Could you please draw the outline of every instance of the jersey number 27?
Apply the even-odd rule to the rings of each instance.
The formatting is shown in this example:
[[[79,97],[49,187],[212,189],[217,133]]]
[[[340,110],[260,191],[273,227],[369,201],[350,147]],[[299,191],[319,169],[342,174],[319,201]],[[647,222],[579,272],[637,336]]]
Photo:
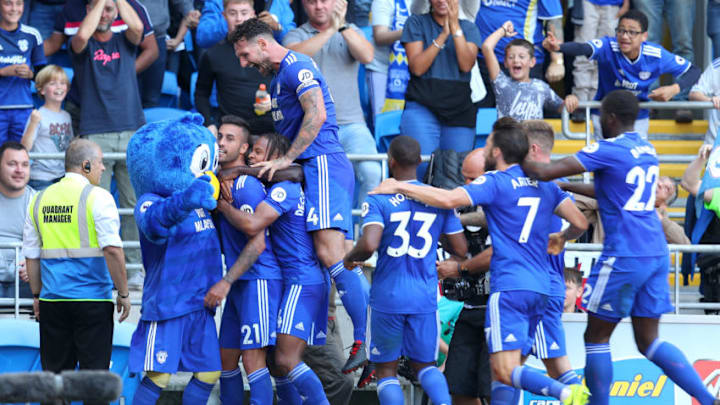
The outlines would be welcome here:
[[[623,207],[626,211],[653,211],[656,197],[656,185],[659,174],[659,166],[652,166],[648,167],[646,172],[641,166],[634,166],[627,174],[625,179],[626,183],[636,186],[632,194]],[[646,186],[651,186],[651,192],[647,202],[641,201]]]
[[[414,258],[424,258],[430,250],[433,239],[429,231],[437,215],[432,213],[422,212],[415,212],[411,220],[421,222],[421,226],[417,233],[417,237],[423,240],[423,245],[419,249],[410,245],[410,235],[407,230],[407,226],[411,218],[411,211],[402,211],[400,212],[395,212],[390,215],[390,222],[400,222],[395,230],[394,235],[401,239],[401,245],[396,248],[388,246],[387,250],[387,254],[393,257],[399,257],[407,254]]]

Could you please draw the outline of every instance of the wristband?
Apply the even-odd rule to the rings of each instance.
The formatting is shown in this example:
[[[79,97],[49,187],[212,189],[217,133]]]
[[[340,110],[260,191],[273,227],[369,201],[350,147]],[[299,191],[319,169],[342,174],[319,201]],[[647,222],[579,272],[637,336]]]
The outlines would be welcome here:
[[[345,30],[349,28],[350,27],[346,24],[345,24],[339,28],[338,31],[338,32],[342,33]]]
[[[436,47],[441,50],[444,49],[445,45],[443,44],[444,45],[439,45],[434,38],[432,41],[432,44]]]
[[[233,284],[233,280],[232,282],[229,278],[229,274],[225,274],[227,275],[224,275],[222,279],[231,285]]]
[[[118,291],[118,297],[122,299],[128,298],[130,293],[129,292],[125,295],[121,295]]]

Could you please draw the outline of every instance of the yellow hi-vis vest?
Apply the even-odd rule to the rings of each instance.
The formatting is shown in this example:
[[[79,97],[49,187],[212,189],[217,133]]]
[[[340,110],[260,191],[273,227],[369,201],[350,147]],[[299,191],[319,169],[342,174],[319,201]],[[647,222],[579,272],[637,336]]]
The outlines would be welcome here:
[[[79,300],[86,301],[112,301],[112,283],[102,250],[98,243],[92,211],[95,200],[93,190],[96,187],[71,176],[67,176],[33,197],[30,204],[33,224],[40,235],[42,248],[40,256],[42,288],[40,296],[40,300],[55,301]]]

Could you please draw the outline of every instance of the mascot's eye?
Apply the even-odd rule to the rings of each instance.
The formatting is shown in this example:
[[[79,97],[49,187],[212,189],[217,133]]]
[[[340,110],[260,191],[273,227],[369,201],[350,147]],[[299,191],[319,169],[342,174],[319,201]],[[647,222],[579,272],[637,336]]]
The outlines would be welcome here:
[[[198,176],[202,173],[211,169],[211,154],[209,146],[206,144],[201,144],[195,149],[190,165],[190,169],[194,175]]]

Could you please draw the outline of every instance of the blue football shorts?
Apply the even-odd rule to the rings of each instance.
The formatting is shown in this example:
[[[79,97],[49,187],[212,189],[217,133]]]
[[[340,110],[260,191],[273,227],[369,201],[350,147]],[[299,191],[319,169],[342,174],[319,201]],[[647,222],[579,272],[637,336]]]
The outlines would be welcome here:
[[[489,353],[519,349],[526,350],[531,347],[537,326],[545,311],[549,297],[543,294],[531,291],[504,291],[492,293],[488,301],[486,315],[485,330]]]
[[[565,335],[562,320],[562,316],[564,305],[564,297],[548,297],[546,309],[536,327],[532,346],[529,352],[539,359],[557,358],[566,355]],[[529,354],[525,352],[522,354]]]
[[[439,319],[436,311],[428,313],[414,314],[402,314],[386,313],[373,309],[371,315],[370,361],[377,363],[391,362],[399,359],[403,355],[418,363],[434,363],[438,355]]]
[[[355,188],[355,178],[353,168],[345,153],[334,153],[320,155],[303,161],[304,181],[304,191],[306,198],[306,228],[308,232],[326,229],[338,229],[346,234],[346,239],[353,239],[352,212],[353,195]]]
[[[610,257],[603,254],[594,266],[586,283],[583,297],[588,297],[584,303],[588,312],[602,319],[612,322],[617,322],[628,316],[654,318],[658,318],[663,314],[673,310],[670,298],[668,278],[669,266],[669,257],[665,255],[652,257]]]
[[[244,350],[261,348],[275,345],[277,317],[283,290],[283,281],[279,279],[275,280],[260,279],[252,280],[241,280],[236,280],[228,294],[222,317],[219,338],[221,348],[236,349]]]
[[[306,341],[308,345],[324,345],[327,334],[329,287],[327,283],[310,285],[292,284],[285,284],[277,324],[277,333],[294,336]]]
[[[131,339],[129,366],[131,372],[153,371],[163,373],[175,373],[179,371],[200,372],[221,370],[219,346],[213,313],[205,309],[201,309],[179,317],[161,321],[140,321]]]

